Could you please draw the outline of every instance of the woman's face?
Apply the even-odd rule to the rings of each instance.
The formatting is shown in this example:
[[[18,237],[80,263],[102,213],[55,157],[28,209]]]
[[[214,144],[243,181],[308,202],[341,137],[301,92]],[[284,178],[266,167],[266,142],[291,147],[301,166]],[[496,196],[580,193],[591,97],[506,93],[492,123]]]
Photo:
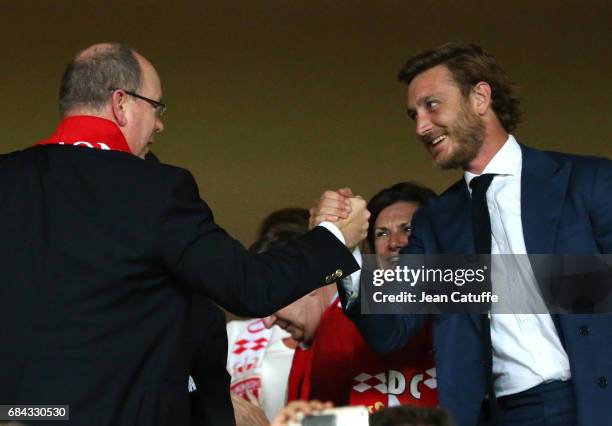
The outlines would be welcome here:
[[[385,269],[393,267],[398,259],[400,249],[408,244],[411,232],[411,223],[414,212],[418,209],[418,204],[413,202],[398,201],[384,208],[379,214],[376,219],[374,230],[374,239],[375,251],[378,257],[379,267]]]

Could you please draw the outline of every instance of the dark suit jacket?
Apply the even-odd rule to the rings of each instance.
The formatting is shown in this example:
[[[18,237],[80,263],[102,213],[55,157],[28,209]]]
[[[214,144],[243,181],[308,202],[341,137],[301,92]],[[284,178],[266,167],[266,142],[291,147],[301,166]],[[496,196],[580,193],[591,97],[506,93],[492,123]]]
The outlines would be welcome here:
[[[243,246],[215,224],[211,210],[201,199],[191,173],[179,168],[146,162],[126,153],[58,145],[31,148],[0,157],[0,253],[2,276],[0,283],[0,404],[69,404],[71,423],[87,425],[173,425],[189,411],[187,382],[191,361],[191,294],[195,290],[237,314],[263,317],[318,287],[338,269],[351,274],[357,267],[348,250],[326,230],[318,227],[296,243],[261,255],[249,256]],[[187,353],[187,361],[176,362],[177,353]]]
[[[232,426],[236,424],[230,392],[230,386],[231,378],[226,368],[227,362],[227,351],[228,341],[226,327],[226,320],[224,312],[208,300],[196,293],[192,302],[192,334],[194,351],[192,361],[191,375],[196,386],[196,390],[190,393],[192,420],[193,426]]]
[[[539,151],[522,146],[523,162],[521,185],[521,213],[524,237],[528,254],[583,254],[612,253],[612,162],[606,159]],[[476,315],[434,315],[434,342],[440,404],[451,411],[459,426],[472,426],[477,425],[486,385],[480,322]],[[602,426],[610,424],[610,406],[612,399],[612,357],[612,315],[561,315],[554,318],[569,358],[577,402],[579,426]],[[417,211],[413,220],[414,230],[409,247],[405,248],[404,253],[425,253],[474,254],[474,248],[467,187],[463,178],[426,207]],[[422,326],[425,316],[360,315],[357,302],[349,312],[370,345],[380,351],[390,351],[402,347],[414,332]]]

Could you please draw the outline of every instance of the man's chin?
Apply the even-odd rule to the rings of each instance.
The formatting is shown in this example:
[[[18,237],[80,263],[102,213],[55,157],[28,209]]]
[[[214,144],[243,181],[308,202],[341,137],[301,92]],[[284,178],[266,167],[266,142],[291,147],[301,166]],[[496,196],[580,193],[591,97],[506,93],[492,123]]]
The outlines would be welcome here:
[[[439,162],[435,160],[434,161],[434,165],[440,169],[445,170],[457,169],[462,167],[461,165],[453,162]]]
[[[450,141],[444,141],[440,143],[447,145],[442,149],[430,149],[429,152],[432,157],[433,162],[436,167],[443,169],[450,169],[454,168],[453,155],[453,151],[451,150]]]
[[[465,162],[452,152],[444,156],[444,153],[440,153],[433,158],[434,165],[439,168],[444,170],[457,169],[462,168]]]

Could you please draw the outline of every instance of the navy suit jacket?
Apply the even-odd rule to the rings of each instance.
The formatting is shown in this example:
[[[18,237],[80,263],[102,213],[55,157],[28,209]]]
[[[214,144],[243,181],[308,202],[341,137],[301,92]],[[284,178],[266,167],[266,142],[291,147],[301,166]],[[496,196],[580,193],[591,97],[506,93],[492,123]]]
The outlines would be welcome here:
[[[612,162],[608,159],[539,151],[521,145],[523,160],[521,183],[521,212],[524,238],[528,254],[612,254]],[[483,340],[478,315],[446,315],[432,316],[434,327],[434,343],[440,404],[451,412],[459,426],[477,426],[486,387]],[[598,426],[611,425],[610,408],[612,401],[612,354],[612,315],[560,315],[553,318],[569,358],[577,402],[578,424],[582,426]],[[474,247],[469,205],[469,193],[465,181],[461,179],[443,194],[416,213],[413,222],[414,230],[409,247],[404,248],[404,253],[474,254]],[[376,350],[386,352],[401,348],[427,319],[425,315],[359,315],[359,303],[355,303],[348,311],[369,344]]]

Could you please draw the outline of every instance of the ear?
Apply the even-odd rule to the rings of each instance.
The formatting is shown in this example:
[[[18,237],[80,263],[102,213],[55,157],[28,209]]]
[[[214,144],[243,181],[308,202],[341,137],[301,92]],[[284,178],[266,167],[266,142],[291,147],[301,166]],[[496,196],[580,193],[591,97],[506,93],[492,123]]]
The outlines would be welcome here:
[[[481,81],[475,85],[472,89],[470,96],[473,109],[478,115],[482,116],[489,110],[492,101],[491,96],[492,91],[491,87],[487,82]]]
[[[127,96],[122,90],[117,90],[112,93],[111,102],[112,112],[116,122],[121,128],[128,124],[127,113],[126,115],[127,100]]]

